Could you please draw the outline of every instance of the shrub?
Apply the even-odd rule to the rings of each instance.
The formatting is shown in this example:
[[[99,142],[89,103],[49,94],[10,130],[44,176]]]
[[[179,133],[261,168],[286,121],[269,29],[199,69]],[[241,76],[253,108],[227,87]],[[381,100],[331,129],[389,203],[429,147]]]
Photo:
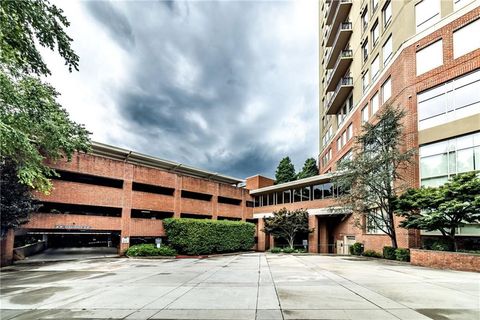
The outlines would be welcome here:
[[[295,249],[295,253],[305,253],[308,251],[305,249]]]
[[[392,260],[396,260],[395,250],[396,249],[390,246],[385,246],[383,249],[383,257],[386,259]]]
[[[362,243],[357,242],[355,243],[349,247],[350,254],[355,255],[362,255],[363,251],[364,251],[364,247]]]
[[[379,253],[373,250],[366,250],[363,252],[363,256],[369,257],[382,258],[382,254]]]
[[[451,245],[448,243],[444,241],[434,241],[431,246],[431,250],[444,251],[450,251],[451,249]]]
[[[289,254],[295,252],[295,249],[289,247],[285,247],[284,249],[283,247],[283,252]]]
[[[172,248],[166,245],[162,245],[159,249],[153,244],[140,244],[138,245],[130,246],[126,253],[127,256],[174,256],[176,255],[176,251]]]
[[[278,247],[274,247],[269,251],[272,253],[281,253],[282,251],[282,249]]]
[[[396,260],[401,261],[406,261],[406,262],[410,261],[410,253],[408,249],[404,248],[397,248],[395,251]]]
[[[218,253],[242,251],[250,250],[254,246],[255,225],[251,223],[236,221],[198,219],[178,218],[169,218],[164,220],[164,226],[170,245],[179,252],[183,254],[194,255]]]

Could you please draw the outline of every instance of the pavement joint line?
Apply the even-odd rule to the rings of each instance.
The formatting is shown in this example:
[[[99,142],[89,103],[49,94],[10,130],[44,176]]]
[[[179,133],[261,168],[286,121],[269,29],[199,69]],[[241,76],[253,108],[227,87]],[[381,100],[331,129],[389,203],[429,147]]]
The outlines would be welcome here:
[[[269,272],[272,279],[273,286],[275,290],[275,292],[279,306],[280,311],[282,318],[282,320],[285,320],[285,318],[283,310],[281,303],[281,301],[278,294],[278,290],[276,285],[275,280],[272,273],[269,260],[267,255],[264,255],[264,256],[266,260]]]
[[[365,297],[353,290],[347,287],[342,283],[329,276],[328,273],[333,273],[328,270],[321,267],[315,264],[314,265],[314,266],[321,269],[325,271],[324,276],[335,282],[339,285],[358,296],[376,306],[381,310],[383,310],[395,317],[395,318],[400,319],[402,319],[393,314],[386,309],[383,308],[369,299]],[[294,258],[298,260],[314,273],[322,275],[321,273],[320,273],[310,265],[305,262],[294,256]],[[355,283],[355,282],[340,275],[335,274],[335,276],[339,277],[358,286],[362,287],[364,287],[359,284]],[[367,288],[365,288],[365,289],[370,291],[383,297],[386,299],[390,300],[392,300],[374,291]],[[396,302],[394,302],[400,305],[404,305],[403,304]],[[404,306],[409,309],[408,306]]]
[[[255,312],[254,316],[256,320],[257,318],[258,306],[260,287],[260,283],[261,265],[261,257],[262,256],[258,255],[258,269],[257,286],[256,302],[255,307]]]

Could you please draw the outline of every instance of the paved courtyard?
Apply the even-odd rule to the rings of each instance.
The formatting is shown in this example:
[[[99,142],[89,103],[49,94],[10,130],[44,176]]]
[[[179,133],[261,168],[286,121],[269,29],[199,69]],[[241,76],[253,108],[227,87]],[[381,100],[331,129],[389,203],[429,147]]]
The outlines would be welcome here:
[[[1,319],[231,319],[409,319],[480,319],[480,274],[474,273],[436,270],[411,266],[407,264],[353,257],[311,255],[299,256],[253,253],[204,259],[166,259],[156,260],[115,258],[51,263],[34,265],[18,265],[1,270]]]

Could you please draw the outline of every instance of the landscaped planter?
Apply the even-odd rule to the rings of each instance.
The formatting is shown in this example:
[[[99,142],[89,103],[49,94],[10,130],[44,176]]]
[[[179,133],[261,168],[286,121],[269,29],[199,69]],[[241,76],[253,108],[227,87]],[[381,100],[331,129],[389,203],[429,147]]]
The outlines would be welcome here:
[[[471,253],[452,252],[428,250],[414,249],[410,249],[410,260],[412,265],[422,266],[426,267],[455,270],[480,272],[480,255]]]

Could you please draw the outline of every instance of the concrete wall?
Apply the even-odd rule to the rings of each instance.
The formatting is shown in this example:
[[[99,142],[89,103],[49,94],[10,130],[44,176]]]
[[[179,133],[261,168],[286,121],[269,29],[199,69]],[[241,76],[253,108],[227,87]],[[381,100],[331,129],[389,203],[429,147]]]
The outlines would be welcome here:
[[[23,260],[26,256],[27,257],[43,251],[46,249],[47,245],[46,241],[41,241],[34,243],[30,244],[20,247],[14,248],[14,255],[15,259]]]
[[[410,260],[412,265],[443,269],[480,272],[480,254],[474,254],[453,252],[437,251],[430,250],[410,249]]]

